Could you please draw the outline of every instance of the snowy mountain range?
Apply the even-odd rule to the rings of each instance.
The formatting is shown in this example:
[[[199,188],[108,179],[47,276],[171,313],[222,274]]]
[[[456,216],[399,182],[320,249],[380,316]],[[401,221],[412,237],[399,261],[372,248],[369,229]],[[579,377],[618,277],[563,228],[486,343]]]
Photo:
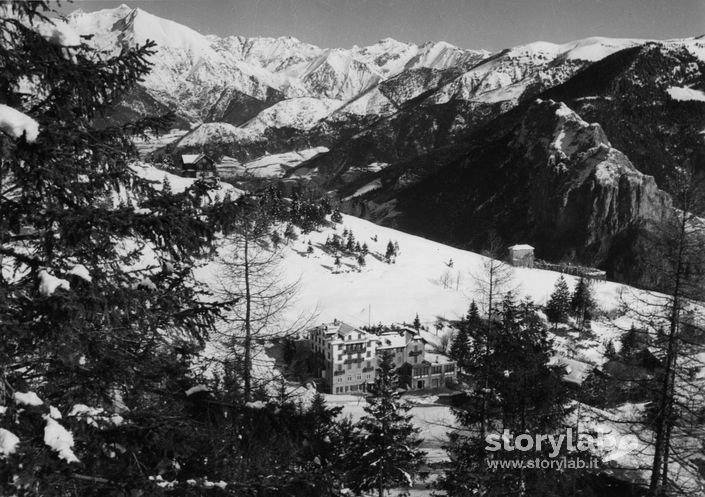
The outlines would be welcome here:
[[[153,58],[155,66],[143,85],[149,95],[175,109],[193,124],[221,116],[234,100],[252,100],[264,103],[299,97],[308,97],[339,100],[338,107],[387,79],[407,70],[426,68],[439,70],[470,65],[490,55],[485,51],[465,50],[443,42],[418,45],[385,39],[371,46],[348,49],[325,49],[303,42],[292,37],[258,38],[206,36],[178,23],[155,16],[143,10],[124,6],[88,13],[78,10],[68,16],[68,23],[81,35],[95,34],[90,42],[97,47],[111,51],[152,40],[158,45],[158,55]],[[228,118],[232,124],[239,124],[253,117],[250,111]]]
[[[705,39],[701,37],[662,41],[594,37],[563,44],[536,42],[493,53],[456,47],[444,42],[406,43],[387,38],[367,47],[323,48],[287,36],[281,38],[203,35],[183,25],[123,5],[115,9],[70,14],[66,20],[78,34],[95,35],[88,42],[109,52],[153,39],[158,44],[152,72],[116,109],[115,120],[174,110],[185,134],[176,136],[167,150],[151,150],[155,157],[205,151],[216,158],[226,157],[232,171],[248,171],[290,184],[287,189],[312,186],[337,195],[349,212],[451,244],[479,249],[488,229],[498,230],[507,242],[533,242],[540,256],[553,259],[569,256],[607,268],[612,277],[635,283],[643,276],[623,256],[616,258],[611,246],[635,243],[634,225],[659,216],[667,204],[670,182],[682,163],[703,162],[705,151]],[[522,203],[527,185],[545,194]],[[473,231],[463,229],[473,219]]]
[[[153,59],[154,68],[142,85],[149,96],[175,110],[190,124],[221,120],[237,126],[255,117],[257,113],[282,100],[304,97],[326,100],[325,113],[315,113],[316,117],[323,118],[339,109],[352,114],[388,114],[402,103],[429,90],[435,90],[427,102],[439,104],[454,99],[482,101],[486,103],[514,102],[533,86],[546,87],[561,83],[587,65],[620,50],[644,44],[646,40],[592,38],[564,44],[537,42],[492,54],[484,50],[472,50],[456,47],[445,42],[430,42],[420,45],[402,42],[387,38],[367,47],[324,49],[289,36],[280,38],[203,35],[184,25],[155,16],[143,10],[124,6],[87,13],[80,10],[68,15],[68,23],[81,35],[96,35],[89,41],[96,46],[111,51],[152,40],[157,43],[158,53]],[[702,57],[705,52],[702,41],[693,39],[668,42],[681,45]],[[304,100],[287,107],[287,114],[308,113],[311,105]],[[427,75],[431,73],[453,72],[453,77],[447,83]],[[383,84],[400,76],[403,84]],[[297,122],[302,119],[283,117]]]

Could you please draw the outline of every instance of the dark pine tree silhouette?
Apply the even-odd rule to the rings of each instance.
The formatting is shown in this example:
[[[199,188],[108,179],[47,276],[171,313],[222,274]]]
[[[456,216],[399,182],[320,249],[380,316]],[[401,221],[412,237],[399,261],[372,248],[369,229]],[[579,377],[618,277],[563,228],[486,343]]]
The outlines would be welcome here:
[[[563,275],[561,275],[555,285],[554,290],[546,304],[545,308],[545,312],[549,322],[554,324],[554,328],[559,323],[563,323],[567,321],[571,310],[571,296],[570,291]]]
[[[592,289],[589,280],[581,277],[577,283],[571,298],[571,310],[576,320],[578,329],[582,331],[588,327],[595,307],[595,303],[592,294]]]
[[[131,166],[138,156],[129,134],[169,129],[168,119],[147,118],[123,127],[95,123],[149,71],[148,57],[155,52],[153,44],[124,48],[113,57],[97,52],[85,44],[61,45],[57,36],[40,36],[38,27],[50,13],[48,1],[3,2],[0,25],[0,104],[37,120],[40,132],[16,136],[0,131],[0,263],[6,276],[0,276],[0,405],[8,406],[0,426],[20,437],[19,452],[0,463],[0,495],[154,495],[162,492],[147,476],[159,474],[165,460],[179,461],[179,472],[208,476],[210,469],[193,453],[206,446],[207,434],[189,413],[186,391],[192,384],[190,361],[204,343],[214,318],[213,306],[205,303],[200,287],[191,279],[194,258],[208,250],[215,226],[200,205],[207,188],[201,183],[177,195],[164,195],[154,183],[139,177]],[[123,423],[101,422],[100,429],[69,413],[77,403],[105,410],[107,420],[120,413]],[[43,430],[60,431],[59,424],[74,434],[73,454],[53,450],[44,443]],[[15,403],[11,393],[34,391],[44,403],[30,409]],[[155,264],[136,265],[144,246],[154,255]],[[15,268],[17,272],[9,277],[4,269]]]
[[[377,370],[377,374],[374,385],[371,389],[371,395],[366,398],[365,414],[356,425],[356,443],[351,459],[353,465],[349,474],[351,490],[358,492],[376,490],[378,497],[384,497],[385,490],[393,488],[410,488],[421,466],[425,461],[425,453],[417,448],[422,441],[418,438],[419,429],[411,423],[412,416],[407,414],[411,407],[401,401],[397,389],[397,379],[391,357],[385,355]]]

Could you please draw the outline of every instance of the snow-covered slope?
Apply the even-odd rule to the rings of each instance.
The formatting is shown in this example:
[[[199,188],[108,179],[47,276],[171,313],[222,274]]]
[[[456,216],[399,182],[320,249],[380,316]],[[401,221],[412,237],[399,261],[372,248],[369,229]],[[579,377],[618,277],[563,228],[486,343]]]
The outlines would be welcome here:
[[[293,128],[301,130],[306,130],[313,126],[343,104],[344,102],[339,100],[324,98],[303,97],[281,101],[262,111],[254,118],[245,124],[243,128],[254,133],[262,133],[269,127],[278,128]]]
[[[272,177],[277,178],[281,177],[290,169],[297,166],[303,162],[328,151],[327,147],[316,147],[314,148],[264,156],[245,163],[241,165],[241,172],[245,174],[250,174],[257,177]]]
[[[369,323],[411,321],[417,312],[423,323],[432,325],[438,317],[456,319],[465,313],[472,298],[481,301],[473,274],[480,274],[486,258],[475,253],[455,248],[368,222],[356,217],[343,215],[343,222],[334,227],[306,234],[299,233],[298,240],[289,243],[282,252],[281,268],[283,276],[291,281],[300,280],[299,290],[295,304],[289,311],[292,317],[303,313],[317,313],[316,321],[329,321],[337,318],[358,326]],[[519,297],[530,296],[540,303],[544,303],[552,291],[559,273],[535,269],[515,268],[513,272],[516,291]],[[366,259],[366,264],[362,269],[352,257],[342,257],[340,273],[335,271],[333,256],[323,250],[326,239],[334,233],[341,235],[344,228],[352,231],[357,241],[367,244],[370,252]],[[608,282],[600,282],[595,287],[596,297],[603,310],[616,309],[624,285]],[[219,273],[218,264],[214,262],[199,269],[199,277],[205,281],[215,283]],[[400,250],[395,263],[389,264],[382,260],[389,240],[398,242]],[[307,256],[306,251],[309,239],[314,248],[314,254]],[[565,276],[571,287],[576,280],[571,276]],[[447,264],[452,260],[452,268]]]
[[[192,178],[187,178],[173,174],[143,163],[136,163],[130,167],[139,177],[154,182],[154,187],[157,191],[162,189],[164,180],[167,179],[171,187],[173,193],[180,193],[191,187],[196,180]],[[229,194],[233,200],[244,193],[230,184],[222,182],[218,184],[218,189],[211,193],[214,199],[218,195],[221,199]]]
[[[176,146],[180,148],[195,147],[202,147],[207,144],[228,144],[244,142],[254,139],[256,135],[247,130],[225,123],[204,123],[191,131],[182,137],[176,142]]]

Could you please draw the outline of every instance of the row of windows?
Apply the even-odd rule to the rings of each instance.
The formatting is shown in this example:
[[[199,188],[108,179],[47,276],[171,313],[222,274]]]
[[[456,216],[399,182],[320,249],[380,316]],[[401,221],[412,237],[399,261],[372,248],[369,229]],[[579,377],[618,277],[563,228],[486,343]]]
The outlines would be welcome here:
[[[350,392],[365,391],[366,389],[364,384],[359,384],[361,385],[340,386],[335,388],[335,393],[338,394]]]
[[[455,371],[455,364],[447,364],[445,365],[440,365],[432,366],[430,369],[431,374],[440,374],[443,372],[447,373]],[[416,377],[427,376],[429,372],[429,367],[422,367],[414,371],[413,376]]]
[[[345,355],[350,355],[351,357],[355,355],[355,353],[347,352],[345,354],[339,353],[337,357],[337,361],[342,361],[344,356]],[[366,356],[367,358],[371,357],[371,351],[367,349]],[[357,357],[359,358],[363,357],[361,352],[357,352]]]
[[[342,383],[344,378],[342,377],[344,376],[338,376],[336,380],[337,383]],[[355,379],[359,381],[363,379],[363,375],[361,374],[357,374]],[[349,382],[353,381],[353,375],[348,375],[346,381]],[[370,374],[368,373],[364,375],[365,379],[368,380],[372,379]]]
[[[353,364],[356,364],[355,368],[360,368],[362,363],[361,359],[360,361],[351,362],[347,363],[347,369],[351,369],[353,368]],[[337,371],[343,371],[344,367],[343,364],[338,364],[337,369]],[[371,361],[367,361],[366,364],[365,368],[371,368]]]

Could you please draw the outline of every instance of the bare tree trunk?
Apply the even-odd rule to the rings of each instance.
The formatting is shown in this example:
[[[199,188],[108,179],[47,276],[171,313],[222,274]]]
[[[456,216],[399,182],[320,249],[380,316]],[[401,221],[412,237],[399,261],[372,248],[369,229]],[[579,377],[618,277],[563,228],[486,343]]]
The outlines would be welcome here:
[[[681,297],[681,276],[683,271],[685,240],[687,225],[687,217],[684,211],[679,224],[678,243],[674,286],[672,292],[672,307],[669,318],[669,330],[665,362],[665,371],[661,387],[658,408],[654,457],[652,461],[652,471],[649,488],[649,496],[656,497],[662,495],[668,479],[668,460],[670,453],[670,438],[672,427],[672,414],[675,391],[675,371],[677,363],[677,338],[680,315]]]
[[[251,401],[251,392],[252,348],[251,304],[250,278],[249,257],[249,235],[245,233],[244,246],[244,275],[245,289],[245,320],[244,324],[245,330],[244,353],[245,354],[244,369],[244,393],[245,401]]]
[[[487,426],[486,417],[487,419],[488,403],[489,375],[489,364],[487,360],[485,360],[484,375],[484,384],[482,392],[481,427],[480,428],[480,439],[484,440],[486,436]],[[486,330],[485,343],[485,353],[488,358],[491,352],[490,342],[490,338],[492,326],[493,308],[494,276],[494,268],[490,266],[489,283],[489,293],[487,317],[488,317],[488,322]]]

